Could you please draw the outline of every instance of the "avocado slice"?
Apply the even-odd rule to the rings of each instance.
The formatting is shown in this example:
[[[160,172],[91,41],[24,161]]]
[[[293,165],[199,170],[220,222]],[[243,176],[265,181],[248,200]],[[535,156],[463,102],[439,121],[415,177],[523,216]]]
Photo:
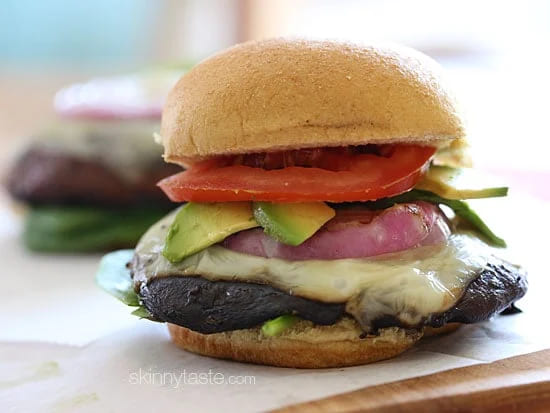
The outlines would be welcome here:
[[[163,251],[163,255],[171,262],[178,262],[189,256],[223,240],[230,235],[237,232],[258,226],[252,211],[252,206],[250,202],[202,203],[189,202],[179,210],[169,230]]]
[[[293,315],[287,314],[289,315],[283,315],[271,320],[266,321],[262,326],[261,330],[264,335],[268,337],[272,337],[280,335],[283,331],[293,326],[300,319]]]
[[[494,181],[486,176],[469,168],[454,168],[446,166],[440,166],[432,165],[424,177],[415,187],[415,189],[430,191],[444,198],[457,200],[464,199],[468,199],[498,197],[506,196],[508,191],[507,186],[495,185]]]
[[[264,229],[266,233],[280,242],[290,245],[295,246],[299,245],[312,236],[323,225],[328,221],[335,216],[335,211],[323,202],[299,203],[281,203],[255,202],[253,205],[254,215],[257,221]]]

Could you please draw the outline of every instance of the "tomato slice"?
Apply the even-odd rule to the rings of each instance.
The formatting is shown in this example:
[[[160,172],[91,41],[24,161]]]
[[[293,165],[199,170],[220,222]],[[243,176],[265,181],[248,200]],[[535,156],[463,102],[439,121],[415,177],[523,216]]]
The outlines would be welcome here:
[[[341,154],[328,151],[326,156],[321,157],[322,167],[289,166],[278,169],[266,169],[258,167],[231,164],[231,158],[220,158],[216,163],[211,160],[193,166],[189,169],[160,181],[159,185],[171,200],[177,202],[192,201],[196,202],[257,201],[291,202],[326,201],[330,202],[367,201],[396,195],[410,190],[419,180],[436,150],[435,148],[415,145],[392,145],[386,156],[367,153],[351,153]]]

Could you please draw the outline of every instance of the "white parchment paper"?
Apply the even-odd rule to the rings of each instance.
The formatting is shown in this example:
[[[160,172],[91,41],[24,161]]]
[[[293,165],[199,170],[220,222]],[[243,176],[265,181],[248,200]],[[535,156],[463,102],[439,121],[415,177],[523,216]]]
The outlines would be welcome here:
[[[530,274],[530,292],[518,304],[524,313],[499,317],[489,322],[465,327],[450,335],[425,340],[412,350],[395,359],[360,367],[318,370],[300,370],[250,365],[201,357],[179,350],[171,344],[163,325],[139,320],[129,314],[130,310],[95,287],[93,279],[99,256],[48,256],[27,254],[16,240],[19,229],[9,211],[1,212],[0,258],[4,266],[0,295],[0,405],[15,411],[131,411],[135,413],[144,411],[259,411],[318,398],[373,385],[528,353],[550,347],[550,334],[547,328],[547,292],[550,285],[550,275],[546,269],[548,223],[543,221],[549,205],[523,199],[512,199],[505,201],[482,201],[474,205],[510,244],[509,250],[501,253],[526,266]]]

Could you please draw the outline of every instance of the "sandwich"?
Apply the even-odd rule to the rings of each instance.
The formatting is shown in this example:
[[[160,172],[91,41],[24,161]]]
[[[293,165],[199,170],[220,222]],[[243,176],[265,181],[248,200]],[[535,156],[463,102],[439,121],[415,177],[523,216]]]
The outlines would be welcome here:
[[[85,83],[68,86],[56,93],[55,106],[58,120],[35,135],[20,154],[8,173],[7,188],[13,199],[25,206],[26,213],[22,239],[29,250],[44,252],[81,252],[102,251],[133,246],[148,227],[168,212],[173,206],[156,185],[157,181],[181,169],[162,161],[162,150],[154,143],[152,135],[159,127],[163,100],[183,71],[159,70],[147,73],[91,80]]]
[[[461,325],[485,321],[501,313],[515,311],[513,304],[525,294],[527,287],[525,270],[494,255],[505,244],[467,203],[467,199],[506,196],[507,188],[484,178],[469,165],[463,123],[437,64],[421,53],[402,47],[364,46],[340,42],[275,39],[241,44],[206,59],[183,76],[171,91],[164,108],[160,133],[165,160],[187,169],[158,182],[168,198],[182,205],[152,226],[133,250],[120,250],[103,257],[97,277],[99,285],[131,307],[139,317],[167,324],[173,343],[187,351],[218,358],[284,367],[316,368],[360,365],[394,357],[415,345],[424,336],[451,332]]]

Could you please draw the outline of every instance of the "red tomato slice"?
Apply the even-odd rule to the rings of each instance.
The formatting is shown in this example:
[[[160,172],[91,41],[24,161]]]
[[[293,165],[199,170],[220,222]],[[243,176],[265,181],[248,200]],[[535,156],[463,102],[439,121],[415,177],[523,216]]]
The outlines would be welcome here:
[[[253,201],[292,202],[324,201],[337,202],[374,200],[399,194],[408,191],[417,183],[435,152],[436,148],[413,145],[393,145],[387,156],[368,154],[340,154],[331,152],[323,157],[321,164],[326,168],[293,166],[270,170],[261,168],[241,165],[229,165],[231,158],[221,159],[216,167],[211,160],[196,165],[185,171],[162,180],[158,184],[172,201],[181,202],[187,201],[202,202]],[[334,166],[326,170],[328,160]]]

